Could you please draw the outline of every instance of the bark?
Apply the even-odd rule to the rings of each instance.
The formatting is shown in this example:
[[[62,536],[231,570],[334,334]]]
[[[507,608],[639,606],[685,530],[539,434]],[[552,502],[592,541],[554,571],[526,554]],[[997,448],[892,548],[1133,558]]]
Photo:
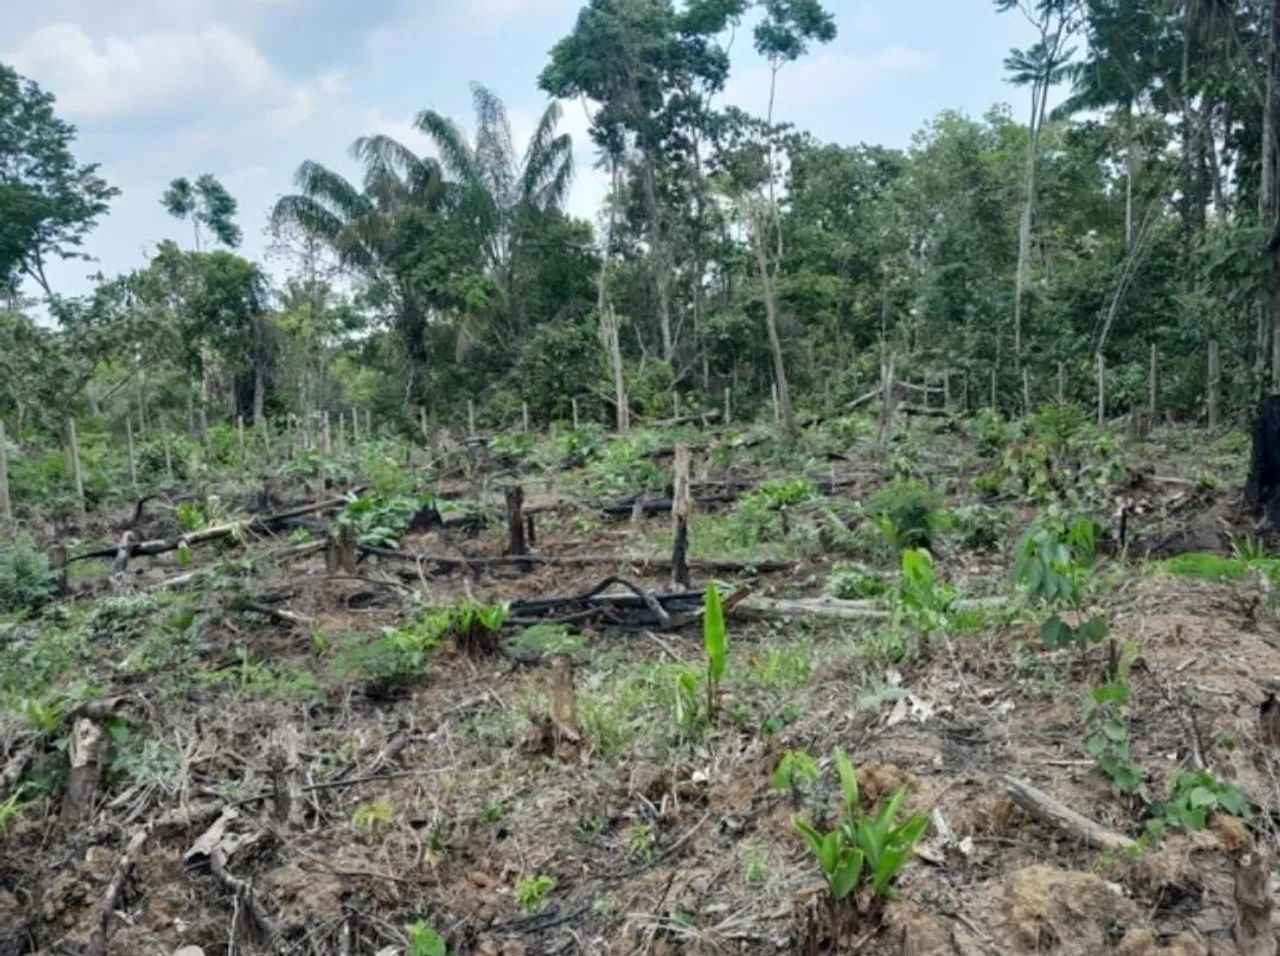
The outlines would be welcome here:
[[[1263,147],[1263,195],[1261,201],[1265,203],[1263,224],[1274,232],[1280,228],[1280,146],[1280,0],[1272,0],[1270,33],[1265,133]],[[1280,390],[1280,250],[1274,240],[1272,244],[1273,265],[1271,299],[1270,303],[1273,357],[1272,362],[1272,390]]]

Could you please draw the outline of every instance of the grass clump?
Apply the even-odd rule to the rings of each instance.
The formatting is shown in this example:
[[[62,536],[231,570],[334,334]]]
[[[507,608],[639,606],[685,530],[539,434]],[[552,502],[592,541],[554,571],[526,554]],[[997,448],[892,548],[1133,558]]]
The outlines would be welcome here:
[[[14,540],[9,549],[0,553],[0,613],[30,612],[39,609],[55,595],[57,579],[47,557],[38,551],[30,538],[21,537]]]
[[[896,552],[914,548],[930,548],[940,520],[940,496],[921,482],[912,480],[894,482],[872,496],[867,504],[866,513],[878,529],[888,545]]]

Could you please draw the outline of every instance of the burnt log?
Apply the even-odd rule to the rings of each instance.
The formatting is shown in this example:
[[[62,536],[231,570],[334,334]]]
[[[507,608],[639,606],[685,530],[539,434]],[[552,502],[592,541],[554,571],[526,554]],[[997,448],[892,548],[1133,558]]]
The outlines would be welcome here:
[[[1280,394],[1265,398],[1259,406],[1252,423],[1252,444],[1249,474],[1245,490],[1245,499],[1248,506],[1256,516],[1264,518],[1271,529],[1280,531]]]

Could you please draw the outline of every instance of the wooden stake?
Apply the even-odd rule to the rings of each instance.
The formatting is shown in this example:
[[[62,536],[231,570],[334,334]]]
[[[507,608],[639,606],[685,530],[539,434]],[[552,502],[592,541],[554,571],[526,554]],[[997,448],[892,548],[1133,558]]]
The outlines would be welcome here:
[[[779,405],[778,389],[776,382],[771,385],[771,397],[774,421],[778,425],[781,421],[781,417]]]
[[[527,402],[522,402],[522,430],[526,435],[530,429],[530,424],[529,411]]]
[[[1029,380],[1029,369],[1024,365],[1022,371],[1022,377],[1024,413],[1029,416],[1032,412],[1031,394]]]
[[[1065,404],[1066,398],[1066,378],[1065,363],[1060,360],[1057,364],[1057,400],[1059,404]]]
[[[1155,342],[1150,344],[1149,357],[1148,411],[1153,423],[1157,412],[1158,378],[1158,351]]]
[[[526,529],[523,512],[523,490],[521,485],[514,485],[504,488],[508,531],[508,542],[507,555],[517,556],[529,554],[526,538]],[[519,568],[526,573],[532,569],[532,563],[522,563]]]
[[[994,411],[998,411],[997,394],[997,372],[994,366],[990,369],[990,408]]]
[[[137,478],[134,440],[130,414],[126,416],[126,447],[128,471],[130,482],[132,487],[136,492],[138,484]]]
[[[166,475],[170,483],[174,477],[170,436],[168,429],[165,429],[163,433],[163,448],[165,460]]]
[[[672,502],[673,529],[672,576],[673,585],[687,589],[690,585],[690,575],[688,561],[688,520],[691,509],[690,486],[690,456],[688,446],[684,443],[676,443],[674,459],[674,476]]]
[[[260,433],[260,437],[266,459],[269,461],[273,458],[272,451],[272,446],[270,436],[270,429],[265,416],[258,422],[258,429]]]
[[[331,454],[333,450],[331,415],[330,411],[325,410],[323,414],[322,431],[322,447],[325,454]]]
[[[237,415],[237,430],[240,464],[242,469],[247,466],[247,450],[245,424],[243,415]]]
[[[1221,377],[1219,343],[1215,340],[1209,343],[1208,360],[1208,390],[1207,403],[1208,425],[1211,429],[1215,429],[1219,426],[1220,414],[1220,387]]]
[[[7,526],[12,525],[12,508],[8,472],[8,459],[7,438],[4,422],[0,420],[0,520]]]
[[[951,373],[949,368],[945,368],[942,374],[944,402],[944,410],[948,412],[952,411]]]
[[[475,428],[475,409],[473,400],[468,400],[467,406],[468,408],[468,436],[473,439],[476,433]]]
[[[1097,401],[1097,423],[1101,425],[1105,424],[1106,407],[1105,357],[1099,352],[1096,357]]]
[[[429,432],[426,411],[424,407],[419,407],[419,417],[420,427],[424,448],[429,446]]]
[[[68,419],[68,430],[72,472],[79,513],[83,515],[86,510],[85,496],[80,454],[75,419]]]
[[[579,412],[578,401],[576,397],[571,397],[571,404],[573,427],[575,431],[579,429],[580,425],[579,418]]]
[[[353,443],[357,443],[360,441],[359,432],[359,419],[357,410],[354,406],[349,410],[351,411],[352,431],[352,437]]]
[[[198,411],[199,420],[200,436],[201,443],[207,448],[208,444],[208,426],[207,411],[203,404],[202,404]]]
[[[372,439],[374,436],[372,417],[372,412],[371,408],[365,408],[365,433],[367,439]]]
[[[680,405],[681,405],[679,392],[673,390],[672,396],[673,402],[673,418],[677,420],[680,418]]]

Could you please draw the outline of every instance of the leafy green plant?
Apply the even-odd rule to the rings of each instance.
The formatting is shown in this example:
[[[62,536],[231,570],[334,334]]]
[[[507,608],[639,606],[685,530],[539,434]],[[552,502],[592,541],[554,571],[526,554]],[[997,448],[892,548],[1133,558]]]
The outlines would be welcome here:
[[[1168,800],[1153,807],[1153,818],[1149,824],[1149,831],[1158,836],[1169,826],[1177,826],[1190,830],[1201,830],[1206,828],[1210,814],[1222,813],[1245,819],[1252,817],[1249,802],[1243,791],[1231,784],[1222,781],[1206,770],[1179,770],[1173,776],[1170,783],[1170,795]]]
[[[728,643],[721,599],[714,583],[709,583],[706,593],[703,618],[703,641],[707,664],[705,674],[687,668],[676,675],[674,705],[676,721],[681,728],[691,729],[703,723],[710,724],[715,722],[718,713],[720,685],[727,671]],[[700,707],[700,695],[703,702]]]
[[[1128,740],[1128,726],[1123,710],[1129,699],[1129,685],[1122,681],[1115,681],[1092,689],[1086,700],[1086,748],[1117,792],[1129,795],[1137,791],[1142,781],[1141,771],[1134,762]]]
[[[732,517],[731,527],[738,544],[749,546],[787,536],[792,530],[791,516],[794,511],[818,500],[820,496],[813,484],[805,478],[784,478],[767,481],[758,488],[741,496]]]
[[[811,785],[820,778],[820,770],[816,761],[808,752],[801,750],[788,750],[783,755],[774,771],[772,782],[774,789],[794,793],[798,793]]]
[[[353,829],[365,839],[372,842],[380,840],[385,831],[391,827],[395,820],[395,809],[389,802],[379,800],[358,805],[353,812],[351,820]]]
[[[527,913],[538,913],[545,905],[546,899],[549,894],[557,885],[557,880],[552,876],[541,874],[524,880],[516,887],[516,898],[518,903]]]
[[[837,749],[834,754],[844,800],[843,818],[837,828],[824,833],[800,816],[793,817],[793,824],[817,860],[827,880],[829,897],[834,901],[845,899],[860,886],[866,886],[875,898],[894,898],[893,885],[928,826],[928,818],[917,813],[898,823],[897,819],[907,795],[905,788],[899,789],[872,814],[862,811],[856,775],[845,753]]]
[[[57,579],[47,557],[38,551],[29,537],[15,538],[8,549],[0,553],[0,613],[8,613],[37,610],[55,595]]]
[[[419,920],[405,927],[405,933],[409,944],[406,956],[448,956],[449,951],[442,936],[424,922]]]
[[[435,500],[431,495],[414,498],[399,496],[391,497],[374,494],[353,498],[347,503],[337,519],[338,525],[349,525],[355,529],[360,544],[378,547],[398,548],[399,538],[408,530],[414,518],[422,509],[431,507]]]
[[[882,575],[859,563],[839,563],[834,567],[825,587],[825,592],[828,596],[843,600],[871,599],[885,596],[892,588],[892,583]]]
[[[896,551],[911,548],[926,548],[930,546],[939,521],[940,496],[918,480],[895,481],[871,497],[866,506],[866,512],[891,547]]]
[[[1090,521],[1081,518],[1065,530],[1060,523],[1045,522],[1029,530],[1019,544],[1013,571],[1014,580],[1024,588],[1029,596],[1053,608],[1068,608],[1074,612],[1080,623],[1068,624],[1056,610],[1041,624],[1041,638],[1048,647],[1085,646],[1099,642],[1107,636],[1109,628],[1106,618],[1100,615],[1085,618],[1084,610],[1091,578],[1091,566],[1095,550],[1095,525]]]
[[[931,634],[945,627],[948,613],[956,597],[954,590],[938,583],[935,576],[933,559],[928,551],[921,549],[907,549],[901,553],[901,575],[897,588],[890,593],[891,607],[891,623],[896,628],[908,623],[925,634]]]
[[[963,548],[979,551],[994,551],[998,548],[1010,524],[1010,514],[1003,509],[981,504],[959,506],[950,512],[948,524]]]
[[[646,861],[652,858],[655,845],[655,838],[652,827],[641,821],[633,821],[628,827],[626,833],[626,846],[629,854],[638,859]]]

